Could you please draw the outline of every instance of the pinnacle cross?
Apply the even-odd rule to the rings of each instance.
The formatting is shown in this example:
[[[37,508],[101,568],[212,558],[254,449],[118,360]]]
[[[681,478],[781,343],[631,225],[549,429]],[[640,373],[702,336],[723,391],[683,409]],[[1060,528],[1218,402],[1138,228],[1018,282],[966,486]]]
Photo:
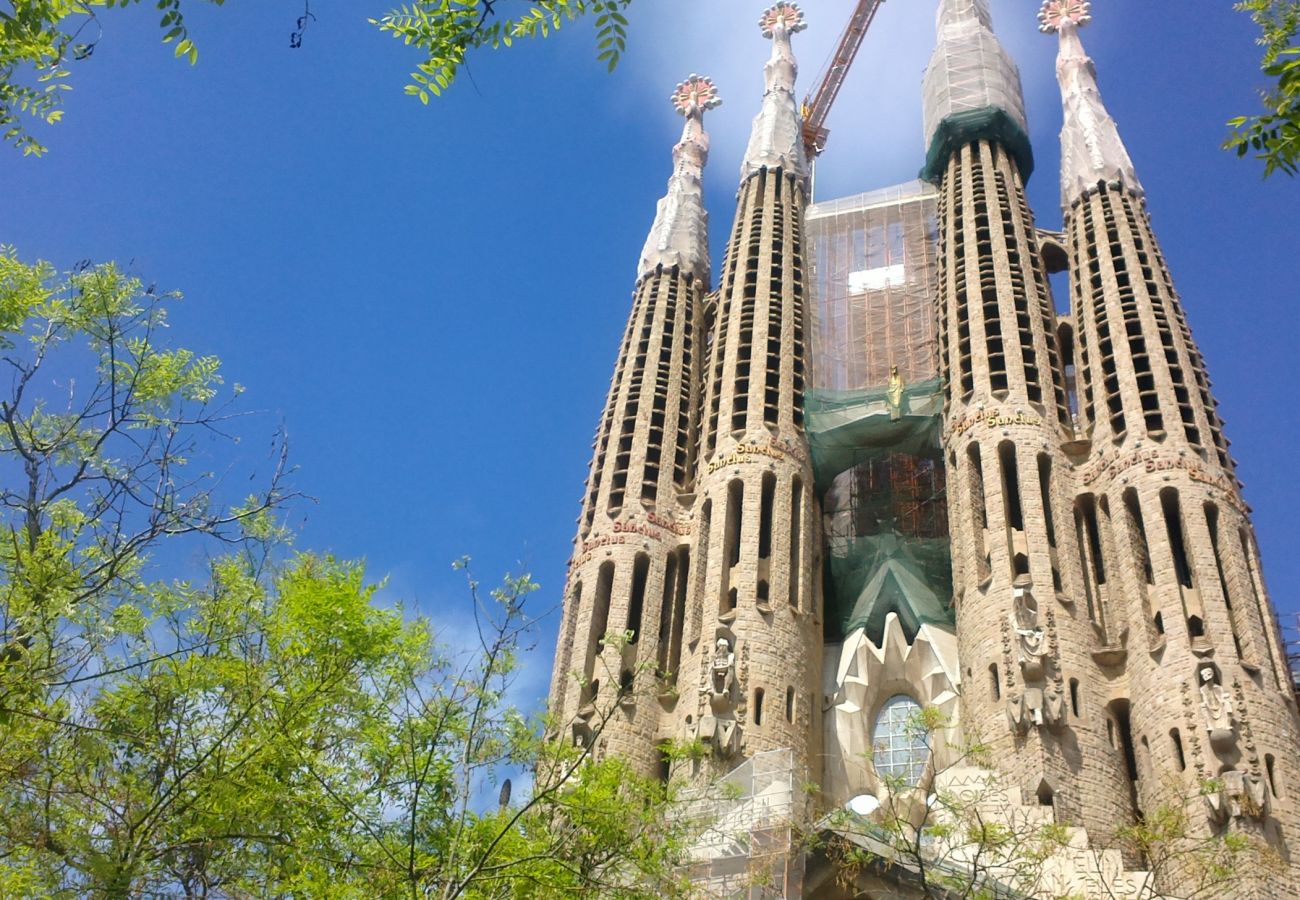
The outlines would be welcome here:
[[[1062,26],[1079,28],[1091,21],[1089,0],[1045,0],[1038,14],[1041,32],[1054,33],[1061,31]]]
[[[1078,29],[1091,21],[1089,0],[1044,0],[1038,14],[1041,32],[1058,34],[1059,46],[1056,69],[1061,89],[1064,121],[1061,133],[1061,187],[1063,208],[1068,210],[1075,201],[1101,183],[1120,183],[1136,194],[1142,194],[1142,188],[1114,121],[1105,108],[1097,86],[1095,69],[1078,36]]]
[[[773,42],[771,55],[764,69],[765,90],[761,109],[754,121],[749,143],[742,167],[742,180],[762,168],[781,168],[788,173],[803,177],[807,176],[808,168],[801,136],[801,121],[795,97],[795,84],[798,68],[791,46],[791,35],[807,28],[803,12],[796,3],[782,1],[768,8],[760,17],[759,24],[762,34]]]
[[[685,118],[681,139],[673,148],[674,170],[669,179],[666,195],[658,202],[655,219],[642,252],[638,267],[638,278],[648,275],[658,267],[670,268],[675,265],[683,272],[707,281],[709,271],[707,216],[702,199],[702,174],[708,155],[709,138],[703,127],[703,113],[722,104],[716,88],[711,78],[693,74],[676,86],[670,97],[674,109]]]

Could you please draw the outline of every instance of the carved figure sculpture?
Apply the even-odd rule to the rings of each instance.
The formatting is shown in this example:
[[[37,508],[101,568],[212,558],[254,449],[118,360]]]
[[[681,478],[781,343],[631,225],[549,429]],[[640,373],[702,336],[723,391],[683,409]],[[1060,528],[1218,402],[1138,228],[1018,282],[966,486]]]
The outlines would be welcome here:
[[[1044,629],[1039,625],[1037,602],[1028,588],[1015,588],[1015,603],[1011,619],[1011,624],[1016,633],[1020,664],[1026,679],[1031,680],[1042,678],[1044,674],[1044,657],[1047,651]]]
[[[903,396],[903,380],[896,365],[891,367],[888,383],[886,397],[890,412],[890,418],[895,421],[901,418],[901,407]]]
[[[710,714],[701,717],[697,730],[697,738],[711,747],[717,755],[724,758],[734,755],[740,748],[742,729],[735,717],[736,677],[734,637],[724,624],[717,629],[713,658],[710,664],[707,691]]]
[[[725,636],[718,636],[715,645],[715,651],[710,670],[710,704],[717,713],[719,704],[725,704],[730,709],[735,683],[735,656],[729,641]]]
[[[1197,669],[1202,708],[1210,743],[1218,752],[1230,749],[1235,744],[1236,734],[1233,716],[1233,706],[1231,698],[1220,682],[1220,674],[1217,666],[1210,662],[1204,662]]]

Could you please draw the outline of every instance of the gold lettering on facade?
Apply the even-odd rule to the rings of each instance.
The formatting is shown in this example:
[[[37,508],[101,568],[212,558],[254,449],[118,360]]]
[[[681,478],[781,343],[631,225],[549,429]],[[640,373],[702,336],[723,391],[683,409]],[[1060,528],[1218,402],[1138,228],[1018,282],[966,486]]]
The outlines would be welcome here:
[[[763,458],[780,460],[793,453],[794,448],[787,443],[778,441],[774,441],[767,445],[753,444],[744,442],[737,444],[736,449],[727,455],[711,461],[707,464],[707,470],[709,474],[729,466],[748,464],[759,462]]]
[[[968,414],[954,423],[950,431],[950,440],[956,438],[977,425],[981,424],[990,429],[994,428],[1021,425],[1029,425],[1040,426],[1044,423],[1040,417],[1018,410],[1013,413],[1003,414],[996,411],[988,411]]]

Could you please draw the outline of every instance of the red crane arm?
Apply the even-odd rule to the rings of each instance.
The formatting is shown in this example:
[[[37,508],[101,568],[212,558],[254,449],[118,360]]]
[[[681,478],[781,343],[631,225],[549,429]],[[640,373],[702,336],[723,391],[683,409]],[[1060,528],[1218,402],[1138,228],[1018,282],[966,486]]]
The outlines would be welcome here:
[[[825,126],[826,119],[869,26],[883,0],[859,0],[838,43],[832,60],[822,80],[804,100],[803,109],[803,137],[808,156],[816,156],[824,147],[828,132]]]

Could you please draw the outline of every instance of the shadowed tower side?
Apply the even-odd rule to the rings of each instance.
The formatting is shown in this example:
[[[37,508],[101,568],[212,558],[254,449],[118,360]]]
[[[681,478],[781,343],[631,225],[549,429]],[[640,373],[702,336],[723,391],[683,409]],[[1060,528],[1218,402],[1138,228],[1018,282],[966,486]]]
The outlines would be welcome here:
[[[1062,449],[1071,432],[1050,293],[1023,187],[1032,165],[1018,71],[995,37],[986,0],[941,0],[937,20],[938,41],[923,82],[928,150],[924,176],[939,185],[940,260],[938,306],[941,369],[946,391],[945,445],[959,658],[964,669],[962,729],[990,746],[994,763],[1025,796],[1055,807],[1057,819],[1102,834],[1131,819],[1128,783],[1119,751],[1108,743],[1100,718],[1086,713],[1106,705],[1106,683],[1090,650],[1099,638],[1084,608],[1077,537],[1068,517],[1073,488],[1070,461]]]
[[[570,563],[549,709],[575,742],[586,744],[600,731],[600,751],[624,757],[647,776],[660,771],[661,759],[657,743],[662,707],[658,696],[668,693],[680,664],[686,594],[690,582],[689,499],[693,487],[698,396],[697,352],[698,318],[709,280],[707,216],[702,199],[702,172],[708,156],[708,137],[703,127],[703,112],[721,103],[711,80],[693,75],[675,89],[671,102],[686,119],[681,139],[673,149],[674,168],[639,261],[631,311],[603,415],[597,431],[577,538]],[[625,637],[606,646],[602,639],[610,633]]]
[[[818,542],[808,450],[803,429],[807,303],[802,231],[808,174],[794,89],[797,67],[789,38],[805,27],[801,11],[792,3],[777,3],[759,21],[764,35],[772,40],[761,110],[755,118],[741,173],[735,218],[715,298],[707,311],[700,471],[696,504],[696,561],[687,631],[691,653],[683,667],[677,711],[679,733],[701,739],[709,750],[697,773],[706,776],[728,771],[757,751],[792,748],[796,769],[804,769],[819,755],[821,634],[813,604],[813,555]]]
[[[1080,427],[1089,456],[1080,471],[1077,505],[1082,529],[1095,536],[1088,548],[1089,600],[1128,631],[1128,695],[1118,696],[1107,713],[1117,720],[1130,760],[1138,809],[1149,813],[1170,795],[1170,774],[1184,795],[1197,798],[1209,778],[1222,787],[1196,803],[1189,826],[1196,837],[1236,830],[1268,836],[1275,847],[1294,845],[1300,821],[1295,803],[1282,788],[1300,780],[1294,694],[1259,568],[1258,551],[1202,360],[1151,225],[1142,186],[1097,87],[1095,68],[1079,40],[1078,29],[1089,20],[1087,2],[1051,0],[1040,11],[1041,29],[1058,35],[1057,71],[1063,105],[1061,186],[1076,337]],[[1295,896],[1300,893],[1300,871],[1294,865],[1284,877],[1224,890],[1224,896]]]

